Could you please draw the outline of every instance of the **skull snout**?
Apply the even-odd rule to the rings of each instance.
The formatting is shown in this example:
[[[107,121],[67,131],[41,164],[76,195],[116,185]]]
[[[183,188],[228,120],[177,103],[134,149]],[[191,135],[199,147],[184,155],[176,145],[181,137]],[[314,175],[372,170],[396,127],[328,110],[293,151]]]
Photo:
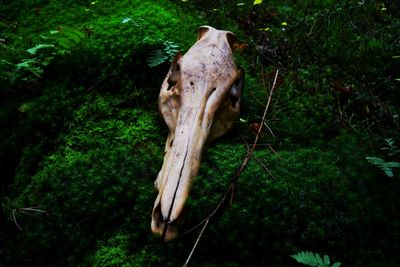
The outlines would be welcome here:
[[[181,218],[181,214],[190,192],[193,178],[198,174],[203,148],[207,139],[208,134],[203,131],[201,125],[201,120],[203,116],[199,110],[186,110],[186,116],[184,107],[181,111],[177,125],[175,129],[175,133],[168,138],[172,144],[170,147],[166,146],[166,153],[164,157],[164,163],[155,183],[156,187],[159,192],[153,209],[152,228],[153,232],[161,235],[165,235],[165,240],[177,234],[176,222]]]

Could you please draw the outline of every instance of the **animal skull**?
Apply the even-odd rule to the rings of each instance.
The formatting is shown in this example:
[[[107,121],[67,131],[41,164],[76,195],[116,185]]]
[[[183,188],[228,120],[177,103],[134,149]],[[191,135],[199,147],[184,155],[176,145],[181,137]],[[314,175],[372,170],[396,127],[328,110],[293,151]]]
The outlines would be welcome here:
[[[167,241],[176,237],[178,232],[176,222],[179,218],[189,194],[193,178],[198,174],[203,150],[208,143],[221,136],[232,127],[240,112],[240,102],[244,79],[244,73],[242,69],[238,69],[234,63],[232,53],[233,45],[236,39],[233,33],[226,31],[221,31],[208,26],[203,26],[198,29],[198,36],[197,41],[184,56],[179,53],[173,62],[167,75],[162,84],[158,102],[160,111],[169,129],[168,135],[165,147],[164,161],[154,185],[158,191],[153,210],[151,227],[153,232],[162,236]]]

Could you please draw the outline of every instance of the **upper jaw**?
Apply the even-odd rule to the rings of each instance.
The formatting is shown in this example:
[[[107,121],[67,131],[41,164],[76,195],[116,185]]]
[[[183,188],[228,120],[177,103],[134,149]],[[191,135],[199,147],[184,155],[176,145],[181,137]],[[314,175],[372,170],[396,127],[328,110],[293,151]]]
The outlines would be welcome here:
[[[178,124],[173,135],[169,135],[168,139],[173,140],[172,145],[166,152],[163,165],[156,181],[156,187],[159,192],[153,208],[152,221],[152,231],[157,234],[162,235],[166,241],[174,238],[177,234],[177,227],[176,222],[180,217],[190,192],[193,178],[197,175],[200,165],[201,157],[208,135],[208,131],[202,127],[203,114],[204,110],[202,111],[191,109],[186,115],[182,113],[179,115]]]

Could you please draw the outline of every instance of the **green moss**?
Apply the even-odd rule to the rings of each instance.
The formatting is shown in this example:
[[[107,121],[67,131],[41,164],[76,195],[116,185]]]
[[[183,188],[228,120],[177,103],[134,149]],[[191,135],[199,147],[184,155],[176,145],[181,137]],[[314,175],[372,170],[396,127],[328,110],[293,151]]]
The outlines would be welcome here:
[[[156,68],[147,67],[146,58],[166,41],[175,42],[184,51],[194,42],[198,25],[207,24],[232,31],[249,44],[249,51],[239,55],[237,62],[246,69],[246,86],[243,98],[242,120],[231,134],[218,141],[205,152],[199,175],[195,180],[187,206],[183,231],[198,223],[217,205],[228,186],[230,177],[240,165],[247,152],[238,136],[242,134],[251,144],[253,137],[248,130],[249,123],[260,119],[267,100],[267,89],[273,84],[270,77],[278,65],[284,82],[275,93],[267,121],[277,138],[264,134],[254,155],[238,183],[233,206],[212,219],[192,259],[192,266],[289,266],[293,263],[288,255],[304,250],[317,251],[353,266],[393,266],[398,260],[399,219],[398,214],[399,188],[396,180],[382,180],[379,172],[365,161],[366,153],[374,149],[374,141],[356,128],[367,124],[366,131],[372,131],[384,110],[378,98],[362,91],[364,85],[377,85],[376,89],[388,87],[386,98],[396,99],[395,63],[386,64],[385,59],[396,60],[394,39],[398,28],[382,10],[378,12],[372,4],[338,4],[329,9],[327,1],[309,5],[309,15],[304,9],[304,4],[294,5],[273,1],[259,5],[202,1],[55,1],[11,1],[0,8],[8,17],[0,21],[0,82],[4,85],[0,93],[4,98],[1,109],[0,160],[6,179],[1,189],[6,196],[2,201],[0,220],[8,219],[0,233],[1,242],[5,244],[1,252],[1,265],[68,266],[179,266],[185,261],[196,238],[195,233],[165,245],[152,235],[150,229],[151,211],[156,194],[152,184],[162,164],[163,148],[167,130],[157,113],[156,101],[160,84],[168,68],[167,63]],[[332,82],[341,75],[345,84],[353,86],[354,93],[348,97],[332,91]],[[22,207],[36,207],[47,212],[30,215],[23,212]],[[347,13],[339,10],[351,10],[352,25],[345,25]],[[384,39],[378,39],[382,28],[389,33]],[[12,213],[23,231],[17,231]],[[395,116],[397,105],[387,107]],[[278,155],[269,150],[267,144],[271,143]],[[363,16],[372,11],[374,19]],[[370,98],[380,104],[369,105]],[[282,20],[289,24],[282,30]],[[347,43],[359,45],[354,50]],[[332,26],[318,29],[329,22]],[[320,7],[320,15],[313,12]]]
[[[205,242],[230,248],[231,253],[223,254],[226,258],[249,262],[249,259],[257,259],[257,264],[262,263],[285,261],[285,253],[298,249],[306,244],[320,244],[324,247],[329,247],[332,252],[344,246],[343,242],[345,229],[352,229],[359,220],[352,215],[363,213],[363,209],[372,205],[371,200],[365,195],[360,203],[359,192],[354,192],[351,173],[341,173],[336,165],[335,155],[315,149],[302,149],[289,152],[279,151],[279,157],[268,151],[258,151],[255,155],[272,173],[275,178],[271,177],[263,167],[255,161],[251,162],[240,180],[237,195],[237,201],[234,207],[220,219],[218,227],[212,228],[215,232]],[[227,170],[222,167],[221,172],[211,175],[213,180],[221,174],[223,179],[215,181],[222,189],[227,187],[221,185],[238,166],[243,153],[243,147],[239,146],[235,149],[218,145],[216,149],[211,151],[222,156],[217,158],[220,166],[227,166]],[[193,196],[199,196],[198,203],[208,203],[213,200],[205,190],[197,195],[194,189]],[[212,251],[205,248],[202,255],[218,258]],[[254,244],[251,240],[258,240]],[[216,203],[210,205],[212,208]]]
[[[118,97],[106,93],[101,95],[93,93],[86,96],[72,114],[72,118],[66,126],[67,131],[59,136],[58,147],[43,162],[21,194],[9,202],[9,209],[34,206],[47,211],[49,215],[28,216],[17,212],[17,219],[24,231],[7,245],[6,260],[16,253],[14,247],[20,247],[17,257],[21,259],[27,258],[39,264],[44,263],[42,255],[46,253],[54,256],[51,261],[61,265],[86,261],[97,266],[111,266],[128,264],[128,266],[155,265],[166,262],[179,264],[184,258],[191,243],[191,238],[170,244],[169,255],[164,253],[157,240],[151,238],[149,226],[152,203],[155,197],[152,183],[162,162],[162,150],[164,138],[159,127],[160,121],[154,112],[145,111],[129,104],[127,94],[122,94]],[[258,262],[285,262],[285,254],[303,248],[305,244],[317,244],[335,252],[346,245],[342,239],[348,228],[352,229],[358,220],[353,214],[364,214],[365,207],[373,205],[368,197],[352,190],[354,181],[350,180],[354,167],[344,171],[338,168],[339,160],[334,154],[314,148],[291,151],[279,151],[279,156],[264,148],[256,151],[255,156],[263,165],[252,159],[240,179],[235,204],[231,209],[212,223],[203,242],[209,244],[204,247],[200,246],[198,252],[202,257],[201,263],[220,264],[224,261],[247,262],[252,258]],[[245,154],[244,146],[231,137],[210,147],[205,154],[199,177],[195,181],[186,212],[186,227],[196,224],[216,205],[225,191],[230,177],[239,166]],[[126,234],[108,237],[110,229],[119,229]],[[269,168],[274,177],[269,175],[264,166]],[[250,240],[260,238],[256,245]],[[358,203],[351,207],[345,203]],[[222,246],[230,250],[217,250]],[[27,246],[35,242],[35,247]],[[69,255],[65,260],[62,255]]]
[[[46,251],[54,256],[53,260],[61,264],[79,262],[77,257],[85,253],[85,248],[90,248],[96,240],[96,236],[102,235],[109,225],[119,225],[120,218],[127,218],[147,222],[144,210],[137,213],[140,207],[147,206],[150,213],[151,202],[149,201],[153,191],[151,182],[156,176],[158,167],[149,163],[157,159],[161,161],[162,150],[151,143],[146,144],[145,129],[140,129],[136,134],[141,136],[140,143],[118,138],[120,123],[112,123],[109,127],[92,135],[82,136],[82,132],[71,130],[71,137],[66,139],[67,143],[63,145],[45,160],[40,170],[33,176],[31,181],[22,194],[12,202],[9,208],[28,207],[34,206],[47,211],[49,216],[29,217],[22,214],[16,215],[24,232],[18,235],[14,245],[26,247],[18,252],[20,260],[27,257],[40,262],[42,253]],[[70,255],[66,260],[56,260],[63,255]],[[27,246],[29,243],[39,243],[34,247]],[[141,117],[137,112],[138,123]],[[102,125],[100,119],[97,125]],[[113,253],[119,253],[117,248]]]
[[[129,252],[127,250],[129,237],[125,235],[118,233],[117,235],[113,236],[98,248],[95,253],[91,262],[93,266],[100,266],[104,267],[109,266],[132,266],[126,264],[128,259]]]

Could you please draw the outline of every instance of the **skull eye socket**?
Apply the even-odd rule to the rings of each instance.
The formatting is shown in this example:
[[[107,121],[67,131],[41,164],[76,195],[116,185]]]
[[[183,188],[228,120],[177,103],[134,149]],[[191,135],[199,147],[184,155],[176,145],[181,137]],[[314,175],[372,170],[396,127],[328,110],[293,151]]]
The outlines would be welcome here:
[[[180,78],[180,64],[178,63],[178,59],[180,55],[179,53],[177,56],[177,57],[172,63],[170,70],[169,76],[167,80],[168,86],[167,91],[171,90],[171,88],[175,86]]]
[[[242,91],[244,80],[244,73],[242,69],[240,69],[239,76],[233,84],[230,89],[229,94],[229,98],[232,108],[235,108],[240,100],[241,94],[242,96]]]
[[[172,80],[171,80],[169,77],[167,81],[168,85],[167,91],[168,91],[174,86],[178,83],[177,82]]]
[[[237,102],[238,102],[239,98],[235,95],[231,93],[229,96],[229,97],[231,104],[232,107],[235,107]]]

